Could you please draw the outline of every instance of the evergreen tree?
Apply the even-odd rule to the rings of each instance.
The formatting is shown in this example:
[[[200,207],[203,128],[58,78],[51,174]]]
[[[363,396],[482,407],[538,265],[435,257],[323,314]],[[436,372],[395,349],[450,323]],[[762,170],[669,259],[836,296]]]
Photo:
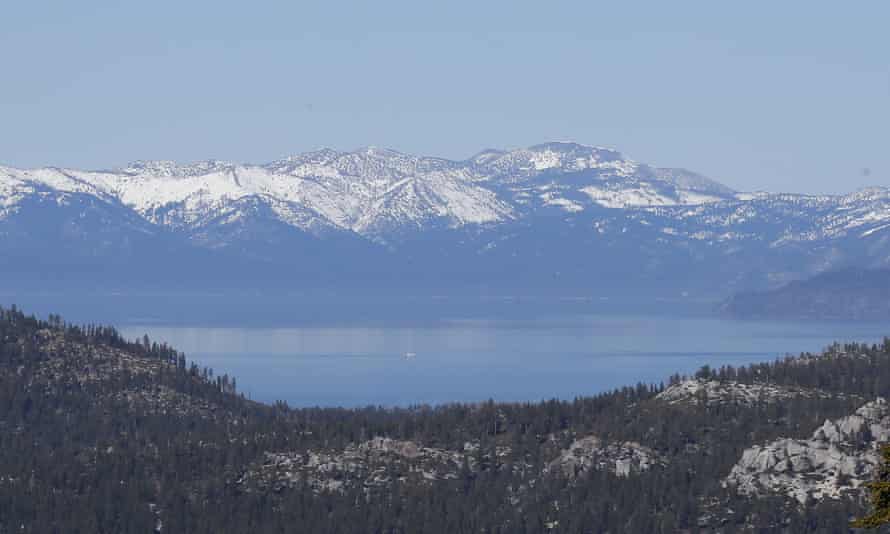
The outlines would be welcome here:
[[[870,499],[873,509],[871,515],[855,520],[850,525],[855,528],[865,528],[870,529],[890,524],[890,445],[884,445],[881,449],[881,453],[882,461],[875,480],[868,484],[868,488],[870,492]]]

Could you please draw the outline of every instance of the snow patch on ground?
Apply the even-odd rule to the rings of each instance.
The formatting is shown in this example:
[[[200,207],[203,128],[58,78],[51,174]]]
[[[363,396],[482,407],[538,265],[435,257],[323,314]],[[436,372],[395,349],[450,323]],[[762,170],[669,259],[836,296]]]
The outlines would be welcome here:
[[[642,184],[638,187],[612,190],[594,186],[586,186],[579,190],[588,195],[595,203],[608,208],[622,208],[646,206],[669,206],[678,204],[678,200],[659,193],[649,186]]]

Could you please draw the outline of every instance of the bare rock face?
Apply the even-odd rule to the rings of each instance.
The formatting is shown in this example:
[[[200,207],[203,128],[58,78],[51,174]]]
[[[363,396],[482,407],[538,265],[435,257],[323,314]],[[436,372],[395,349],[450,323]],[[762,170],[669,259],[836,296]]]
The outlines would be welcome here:
[[[626,477],[643,472],[665,462],[655,451],[636,442],[607,442],[595,436],[578,438],[541,469],[526,460],[506,461],[512,454],[511,448],[502,444],[485,450],[475,441],[466,442],[460,451],[425,446],[414,441],[378,437],[362,442],[349,444],[342,448],[314,449],[301,451],[267,452],[262,459],[248,468],[236,483],[245,491],[270,490],[277,492],[292,488],[307,487],[316,492],[341,493],[358,488],[370,494],[393,483],[427,485],[458,479],[464,469],[476,472],[509,468],[527,479],[530,487],[540,476],[559,476],[574,479],[592,470],[608,471],[618,476]]]
[[[803,504],[809,499],[839,498],[845,493],[857,490],[870,479],[879,461],[877,445],[890,440],[890,407],[884,399],[880,398],[864,405],[853,414],[833,421],[827,421],[813,433],[811,438],[803,440],[784,438],[745,450],[741,458],[725,480],[725,484],[746,495],[762,495],[768,493],[779,493],[794,498]]]
[[[828,393],[817,390],[776,385],[764,383],[746,384],[733,381],[723,381],[699,379],[690,379],[672,385],[657,395],[656,399],[672,404],[678,404],[685,403],[714,405],[712,404],[731,403],[752,406],[759,403],[772,403],[796,397],[814,398],[829,397]]]
[[[636,442],[607,443],[595,436],[587,436],[576,440],[555,459],[548,464],[546,471],[552,473],[557,473],[569,478],[574,478],[592,470],[605,470],[624,477],[647,470],[657,464],[664,463],[655,451]]]
[[[250,469],[238,482],[244,488],[260,487],[280,491],[284,489],[305,485],[317,492],[340,492],[352,487],[362,487],[366,490],[382,487],[394,481],[426,483],[441,480],[454,479],[463,465],[464,455],[460,452],[422,446],[414,442],[378,437],[367,441],[349,445],[342,449],[266,453],[264,460]]]

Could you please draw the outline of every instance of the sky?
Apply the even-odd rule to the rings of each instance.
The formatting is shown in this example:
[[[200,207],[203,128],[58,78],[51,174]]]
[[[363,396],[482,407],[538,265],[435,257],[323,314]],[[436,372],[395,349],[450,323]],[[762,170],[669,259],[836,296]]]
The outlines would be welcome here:
[[[737,189],[809,193],[840,193],[871,185],[890,186],[890,31],[890,2],[754,1],[744,2],[678,1],[422,1],[167,1],[6,1],[0,15],[0,163],[19,167],[58,166],[95,169],[116,167],[138,159],[265,161],[323,147],[348,150],[370,145],[461,160],[485,148],[515,148],[559,139],[615,148],[635,160],[659,166],[690,168]]]

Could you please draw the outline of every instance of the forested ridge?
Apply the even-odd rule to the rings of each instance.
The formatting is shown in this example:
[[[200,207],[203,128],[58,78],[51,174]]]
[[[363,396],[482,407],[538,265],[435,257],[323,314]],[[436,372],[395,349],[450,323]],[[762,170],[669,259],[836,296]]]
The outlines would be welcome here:
[[[0,532],[311,532],[430,533],[585,532],[846,532],[850,518],[865,511],[864,492],[855,490],[837,498],[811,499],[802,505],[782,494],[744,496],[723,481],[746,448],[781,437],[804,438],[825,421],[849,415],[866,402],[890,394],[890,340],[878,345],[834,345],[822,353],[740,368],[701,369],[689,384],[703,387],[684,398],[680,375],[657,385],[641,384],[571,401],[459,404],[432,407],[341,409],[293,409],[282,403],[263,405],[238,395],[235,379],[190,364],[178,350],[146,339],[127,341],[112,327],[67,325],[56,315],[42,321],[14,309],[0,309]],[[746,398],[720,393],[732,389],[751,395]]]
[[[845,269],[838,271],[831,271],[803,280],[797,280],[771,290],[759,292],[744,292],[736,295],[721,304],[719,308],[723,314],[740,318],[763,318],[876,321],[890,318],[890,269]]]

